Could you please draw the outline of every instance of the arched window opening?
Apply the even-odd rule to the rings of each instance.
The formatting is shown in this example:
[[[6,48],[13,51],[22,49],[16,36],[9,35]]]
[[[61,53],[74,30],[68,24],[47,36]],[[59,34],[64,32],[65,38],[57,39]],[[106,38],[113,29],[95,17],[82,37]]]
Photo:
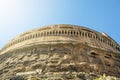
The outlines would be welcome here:
[[[27,36],[27,39],[29,39],[29,36]]]
[[[103,38],[103,43],[105,43],[105,40]]]
[[[84,36],[84,32],[82,32],[82,36]]]
[[[12,47],[13,43],[13,41],[11,44]]]
[[[15,42],[15,40],[13,43],[14,46]]]
[[[78,31],[76,34],[78,35]]]
[[[38,33],[38,37],[40,37],[40,33]]]
[[[71,33],[72,34],[73,34],[72,30]]]
[[[117,50],[117,45],[116,48]]]
[[[20,39],[20,42],[22,42],[22,39]]]
[[[10,47],[11,45],[12,44],[7,45]]]
[[[22,39],[20,39],[20,42],[22,42]]]
[[[93,34],[91,34],[91,38],[93,38]]]
[[[65,32],[64,30],[65,34],[67,34],[66,30]]]
[[[101,43],[102,42],[102,38],[100,38]]]
[[[25,37],[23,37],[23,41],[25,41]]]
[[[21,39],[19,39],[18,38],[17,43],[20,43],[21,41]]]
[[[91,37],[90,33],[88,33],[88,37]]]
[[[18,40],[16,40],[15,42],[17,45]]]
[[[85,37],[87,37],[87,33],[85,31]]]
[[[112,43],[110,43],[111,48],[112,47]]]
[[[108,45],[110,45],[110,42],[108,42]]]
[[[92,34],[90,32],[90,38],[92,38]]]
[[[56,31],[56,35],[58,35],[58,31]]]
[[[51,30],[50,32],[50,36],[52,34]]]
[[[120,47],[118,49],[120,52]]]
[[[105,38],[105,42],[107,45],[107,40]]]
[[[102,42],[104,42],[104,39],[102,37]]]
[[[36,32],[36,37],[38,37],[38,34]]]
[[[53,31],[53,35],[55,35],[55,31]]]
[[[16,45],[18,42],[18,40],[16,40]]]
[[[62,29],[62,34],[64,34],[64,31]]]
[[[61,34],[61,31],[59,31],[59,34]]]
[[[93,35],[94,40],[95,39],[95,35]]]
[[[22,41],[24,41],[24,38],[22,36]]]
[[[44,36],[46,36],[46,32],[44,32]]]
[[[27,37],[24,37],[24,39],[25,41]]]
[[[108,45],[108,40],[106,40],[106,44]]]
[[[119,47],[117,47],[117,50],[120,51]]]
[[[68,31],[68,36],[70,33],[70,31]]]
[[[47,37],[49,34],[49,32],[47,32]]]
[[[43,33],[41,33],[41,36],[43,36]]]
[[[31,39],[32,35],[29,35],[29,39]]]
[[[23,38],[20,40],[23,41]]]
[[[29,39],[33,38],[32,33],[30,36],[29,34]]]
[[[96,39],[99,39],[97,38],[99,37],[95,36]]]
[[[111,42],[111,47],[113,47],[113,44]]]
[[[76,32],[74,30],[74,35],[76,35]]]
[[[80,35],[81,37],[81,32],[79,33]]]
[[[35,34],[34,35],[33,33],[32,38],[35,38]]]

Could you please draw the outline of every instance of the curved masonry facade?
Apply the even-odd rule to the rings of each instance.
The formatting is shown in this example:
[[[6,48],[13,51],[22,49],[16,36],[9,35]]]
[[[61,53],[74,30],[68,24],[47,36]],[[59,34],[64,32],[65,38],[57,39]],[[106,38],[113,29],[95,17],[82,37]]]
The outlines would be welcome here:
[[[26,32],[23,34],[17,37],[12,40],[1,50],[1,54],[2,54],[9,51],[19,48],[21,48],[27,46],[38,44],[44,44],[61,43],[87,43],[89,46],[99,48],[103,50],[111,51],[116,53],[120,53],[120,47],[114,40],[104,33],[100,33],[90,29],[84,27],[72,25],[68,25],[62,24],[60,25],[55,25],[45,26],[42,28],[35,29],[30,31]]]
[[[20,76],[25,76],[27,77],[31,75],[37,76],[43,80],[54,78],[54,79],[51,80],[59,80],[63,79],[64,80],[68,80],[67,77],[73,76],[71,80],[75,80],[79,78],[80,74],[87,73],[98,75],[102,75],[105,74],[111,76],[119,77],[120,79],[120,46],[110,37],[104,33],[100,33],[91,29],[80,26],[61,24],[58,25],[53,25],[47,26],[29,31],[26,32],[16,37],[9,42],[0,52],[0,80],[10,79],[11,77]],[[55,78],[56,74],[59,77]]]

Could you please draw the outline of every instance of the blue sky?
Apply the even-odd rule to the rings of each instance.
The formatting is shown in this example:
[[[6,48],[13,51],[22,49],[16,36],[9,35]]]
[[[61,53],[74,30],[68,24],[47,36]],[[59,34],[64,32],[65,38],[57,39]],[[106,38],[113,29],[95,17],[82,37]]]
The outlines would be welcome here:
[[[42,26],[46,25],[57,24],[68,24],[79,25],[87,27],[95,30],[101,32],[105,32],[109,35],[116,41],[120,44],[120,0],[0,0],[0,48],[1,48],[10,40],[16,36],[28,30]]]

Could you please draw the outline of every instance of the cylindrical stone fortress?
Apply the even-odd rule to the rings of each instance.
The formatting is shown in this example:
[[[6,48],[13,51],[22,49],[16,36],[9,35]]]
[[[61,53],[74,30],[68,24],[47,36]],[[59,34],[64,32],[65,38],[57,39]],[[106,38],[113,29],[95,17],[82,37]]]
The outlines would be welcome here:
[[[119,77],[120,77],[120,47],[111,37],[104,33],[100,33],[96,31],[81,26],[71,25],[61,24],[57,24],[59,25],[52,25],[46,26],[28,31],[14,38],[7,44],[1,49],[0,54],[0,75],[6,77],[4,76],[19,75],[29,75],[30,70],[34,72],[32,73],[37,73],[36,70],[41,71],[39,74],[46,74],[53,73],[53,74],[56,72],[62,74],[59,72],[67,72],[67,71],[79,73],[80,72],[92,72],[100,74],[106,73],[105,74],[114,76]],[[71,67],[72,68],[74,69],[72,71]]]

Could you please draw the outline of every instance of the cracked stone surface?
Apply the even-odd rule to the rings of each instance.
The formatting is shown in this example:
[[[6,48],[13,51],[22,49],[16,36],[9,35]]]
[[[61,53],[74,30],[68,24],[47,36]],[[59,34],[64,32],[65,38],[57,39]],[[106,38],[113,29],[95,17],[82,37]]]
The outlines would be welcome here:
[[[62,78],[66,80],[70,78],[72,80],[80,80],[80,76],[85,77],[88,73],[89,77],[89,78],[94,76],[94,78],[99,77],[97,76],[105,74],[109,76],[120,77],[120,48],[118,44],[108,36],[107,35],[103,35],[94,31],[90,29],[85,28],[76,26],[73,29],[73,26],[69,25],[55,25],[51,27],[48,27],[50,26],[44,28],[32,30],[17,37],[8,43],[0,52],[0,80],[9,79],[16,76],[29,77],[30,75],[39,77],[43,80],[47,78],[53,78],[50,80],[55,80],[54,77],[55,75],[59,76],[55,79],[57,80]],[[110,43],[105,43],[104,39],[110,41]],[[91,73],[95,73],[91,75]],[[96,38],[97,35],[97,40]],[[83,74],[85,73],[86,75]],[[91,80],[93,79],[92,77]]]

